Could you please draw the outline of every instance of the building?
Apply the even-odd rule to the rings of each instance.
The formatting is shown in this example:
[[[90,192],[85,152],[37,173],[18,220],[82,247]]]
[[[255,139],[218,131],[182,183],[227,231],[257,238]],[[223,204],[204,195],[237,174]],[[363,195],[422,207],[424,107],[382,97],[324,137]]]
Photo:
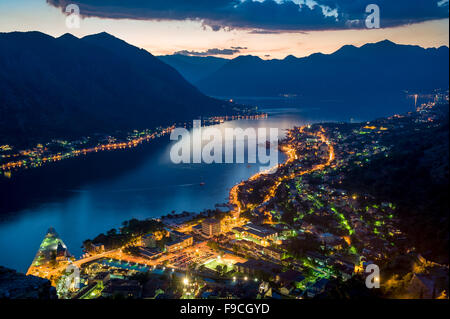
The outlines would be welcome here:
[[[61,244],[63,243],[59,242],[57,247],[55,257],[57,262],[58,262],[62,261],[67,260],[68,256],[69,257],[71,256],[69,255],[66,247]]]
[[[302,283],[305,278],[302,274],[303,273],[293,270],[288,270],[284,272],[277,274],[276,278],[276,282],[278,282],[281,286],[285,286],[296,285]]]
[[[165,244],[165,251],[170,253],[173,252],[183,249],[192,245],[193,245],[193,237],[184,233],[171,229],[168,228],[166,229],[170,235],[171,241]]]
[[[169,282],[162,280],[164,279],[152,277],[151,279],[147,281],[143,287],[142,298],[147,299],[154,299],[158,297],[158,295],[162,295],[166,293],[164,292],[169,290]]]
[[[103,244],[99,243],[96,244],[92,243],[91,242],[90,249],[91,249],[90,251],[94,253],[101,253],[105,252],[105,248]]]
[[[235,233],[231,231],[230,231],[226,233],[225,232],[225,237],[229,240],[234,240],[236,237]]]
[[[310,261],[315,263],[321,266],[324,266],[328,264],[328,259],[326,256],[322,255],[321,254],[314,251],[307,251],[306,254],[306,258]]]
[[[142,246],[147,247],[156,247],[156,236],[152,233],[150,234],[144,235],[141,240],[142,242]]]
[[[271,247],[263,247],[262,250],[263,254],[269,257],[278,261],[282,260],[284,255],[283,251],[282,251],[279,249]]]
[[[142,293],[142,287],[137,280],[111,279],[107,284],[103,291],[101,293],[103,297],[111,297],[119,295],[123,296],[125,298],[140,298]]]
[[[345,281],[349,279],[353,276],[355,268],[347,265],[348,264],[343,264],[335,263],[333,266],[340,274],[343,280]]]
[[[319,294],[324,292],[326,287],[328,283],[328,279],[324,278],[322,278],[317,281],[311,286],[306,290],[306,295],[310,298],[311,298]]]
[[[144,247],[140,246],[139,248],[139,252],[140,256],[149,259],[154,259],[159,258],[162,254],[163,253],[159,248],[155,247]]]
[[[261,260],[255,260],[249,259],[248,261],[241,263],[236,263],[234,266],[237,271],[241,273],[246,274],[253,275],[259,272],[262,272],[272,276],[274,276],[279,272],[281,268],[279,265]]]
[[[203,234],[209,238],[219,235],[221,232],[221,224],[220,220],[214,219],[206,219],[202,224],[202,230]]]
[[[340,241],[340,238],[330,233],[320,233],[319,236],[320,240],[324,243],[330,245],[339,241]]]
[[[100,272],[94,277],[94,281],[98,283],[99,283],[104,286],[111,278],[111,274],[107,271],[104,271]]]
[[[165,250],[170,253],[173,252],[186,248],[192,245],[193,243],[193,237],[189,235],[182,235],[184,236],[180,236],[171,242],[165,244]]]
[[[196,234],[201,235],[203,234],[202,230],[202,226],[201,224],[197,224],[199,225],[192,226],[192,232]]]
[[[241,227],[236,227],[231,230],[236,233],[237,237],[243,239],[250,240],[262,246],[268,246],[270,241],[274,241],[278,235],[278,233],[276,230],[253,224],[254,223],[249,223]]]

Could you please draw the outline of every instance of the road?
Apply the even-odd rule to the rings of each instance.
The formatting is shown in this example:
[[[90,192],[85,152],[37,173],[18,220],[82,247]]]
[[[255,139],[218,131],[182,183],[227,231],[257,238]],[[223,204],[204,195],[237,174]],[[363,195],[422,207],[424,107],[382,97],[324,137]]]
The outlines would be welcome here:
[[[319,138],[323,143],[327,144],[328,148],[329,155],[326,163],[314,165],[312,168],[306,170],[302,170],[291,174],[278,177],[278,178],[274,185],[270,188],[263,201],[262,204],[266,203],[275,196],[276,191],[282,182],[288,179],[292,179],[302,175],[311,173],[318,170],[321,170],[330,165],[335,158],[335,153],[334,148],[330,141],[326,138],[324,129],[322,127],[321,131],[314,135]],[[239,213],[243,208],[247,208],[238,200],[238,194],[239,188],[245,184],[245,182],[241,182],[233,187],[230,191],[229,199],[230,203],[235,206]],[[288,144],[281,150],[286,154],[288,158],[283,164],[279,164],[278,167],[281,168],[286,166],[298,158],[295,149],[292,145]],[[260,172],[252,176],[248,181],[253,181],[257,179],[266,174],[267,174],[268,171]],[[304,127],[301,127],[299,132],[304,133]]]
[[[45,267],[46,266],[33,267],[33,266],[29,268],[26,274],[29,275],[33,275],[49,279],[52,277],[56,277],[70,265],[65,263],[55,268]],[[108,257],[118,251],[120,249],[111,250],[85,258],[74,261],[72,264],[79,268],[84,264],[101,258]],[[41,275],[45,273],[45,276]]]

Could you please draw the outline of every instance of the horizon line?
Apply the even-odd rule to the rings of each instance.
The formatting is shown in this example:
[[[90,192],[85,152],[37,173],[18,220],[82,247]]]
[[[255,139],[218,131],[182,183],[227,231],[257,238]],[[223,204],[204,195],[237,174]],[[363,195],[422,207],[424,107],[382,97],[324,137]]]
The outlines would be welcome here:
[[[29,31],[17,31],[1,32],[0,30],[0,35],[4,34],[21,33],[39,33],[45,35],[54,39],[58,39],[63,37],[69,35],[77,39],[81,40],[87,37],[92,36],[104,34],[125,42],[127,44],[146,51],[156,57],[174,56],[177,55],[188,57],[203,58],[208,58],[210,57],[227,60],[233,60],[240,57],[255,57],[265,61],[280,61],[284,60],[289,57],[292,57],[298,59],[306,58],[316,54],[331,55],[337,52],[343,48],[347,46],[357,48],[361,48],[366,45],[372,44],[376,44],[384,42],[389,42],[394,44],[398,46],[405,46],[418,47],[426,50],[429,49],[439,49],[443,47],[449,49],[450,47],[449,45],[434,46],[425,47],[417,44],[404,44],[393,41],[387,38],[383,40],[378,41],[374,42],[367,42],[360,45],[349,44],[345,44],[340,47],[334,51],[330,53],[326,53],[319,51],[303,56],[298,57],[293,54],[288,54],[283,58],[267,58],[264,56],[248,54],[240,54],[236,56],[228,58],[220,55],[192,55],[176,53],[180,50],[174,52],[171,54],[164,54],[156,55],[147,49],[130,43],[125,40],[105,31],[89,34],[82,37],[79,37],[73,34],[74,33],[67,32],[59,36],[54,36],[41,31],[35,30],[31,30]]]

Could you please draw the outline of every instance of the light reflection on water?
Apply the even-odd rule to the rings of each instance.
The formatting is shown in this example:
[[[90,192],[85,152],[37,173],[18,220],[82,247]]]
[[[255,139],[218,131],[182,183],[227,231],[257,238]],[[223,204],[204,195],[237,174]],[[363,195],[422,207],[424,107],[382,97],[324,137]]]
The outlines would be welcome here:
[[[172,164],[169,156],[171,144],[167,136],[167,146],[159,146],[139,164],[116,176],[113,168],[107,180],[89,182],[75,189],[67,189],[69,196],[55,200],[43,200],[37,207],[23,210],[14,214],[14,218],[4,220],[0,222],[0,264],[23,272],[27,270],[47,230],[51,226],[55,228],[71,253],[78,257],[82,254],[81,246],[82,242],[112,228],[119,228],[123,221],[133,218],[142,219],[164,215],[174,211],[179,214],[184,211],[197,212],[206,209],[214,209],[215,205],[227,202],[229,190],[232,186],[258,172],[259,168],[257,164]],[[241,120],[219,124],[220,129],[227,127],[279,128],[280,133],[293,126],[307,123],[305,114],[291,109],[269,110],[269,118],[262,120]],[[107,155],[114,161],[114,153]],[[150,143],[146,147],[156,147]],[[283,160],[282,154],[278,160]]]

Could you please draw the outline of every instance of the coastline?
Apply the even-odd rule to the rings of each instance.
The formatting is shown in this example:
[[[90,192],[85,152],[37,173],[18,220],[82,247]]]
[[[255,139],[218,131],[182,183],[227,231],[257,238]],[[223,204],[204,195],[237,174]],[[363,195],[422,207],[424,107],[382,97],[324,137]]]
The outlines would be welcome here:
[[[11,179],[5,179],[7,190],[10,185],[30,185],[22,190],[15,186],[12,198],[5,193],[5,204],[17,197],[27,196],[38,191],[38,197],[26,201],[27,207],[20,206],[3,214],[5,219],[1,227],[6,242],[11,228],[25,230],[29,224],[39,220],[41,226],[28,234],[30,245],[17,245],[6,251],[4,256],[12,255],[17,248],[23,251],[23,257],[3,263],[8,266],[25,271],[35,253],[35,245],[40,242],[49,226],[55,227],[62,235],[70,250],[77,257],[81,256],[80,244],[87,238],[94,238],[110,229],[120,227],[121,222],[135,218],[139,220],[161,217],[174,210],[179,214],[185,211],[194,212],[196,216],[205,210],[218,208],[224,212],[229,211],[228,207],[216,207],[217,203],[228,203],[230,190],[242,181],[253,177],[258,171],[258,165],[219,166],[210,165],[173,167],[162,162],[162,172],[157,163],[165,154],[166,142],[157,142],[168,137],[149,143],[144,143],[135,148],[117,152],[100,152],[77,158],[65,160],[38,168],[25,171]],[[226,126],[261,127],[279,127],[283,130],[308,123],[302,116],[294,117],[276,114],[272,119],[270,112],[268,119],[254,121],[250,120],[236,121],[236,124],[225,124]],[[128,190],[130,177],[135,184],[145,186],[134,193],[116,193],[114,201],[103,202],[103,198],[118,187]],[[149,185],[150,176],[165,178],[165,186],[160,190],[150,190],[144,185]],[[174,185],[192,183],[190,187],[183,187],[170,202],[162,205],[162,199],[174,192]],[[120,207],[129,203],[124,201],[128,196],[135,205],[127,212],[121,212]],[[181,178],[175,176],[179,169],[193,171]],[[286,159],[284,151],[278,150],[279,158],[283,163]],[[24,175],[37,177],[36,184],[29,178],[23,178]],[[143,197],[147,199],[138,206],[137,200]],[[113,170],[118,177],[109,178]],[[68,223],[76,227],[67,229]],[[206,186],[200,186],[201,181],[206,182]],[[200,200],[190,201],[200,195]],[[166,179],[163,175],[172,174]],[[154,197],[155,191],[160,197]],[[188,200],[184,207],[183,200]],[[81,182],[87,178],[87,183]],[[110,178],[113,184],[109,183]]]
[[[271,171],[276,167],[280,168],[291,162],[297,158],[297,156],[294,149],[287,147],[283,145],[283,140],[280,140],[278,150],[281,150],[286,157],[284,161],[270,168],[252,175],[247,179],[242,181],[231,188],[229,192],[229,199],[228,203],[216,203],[214,208],[227,207],[230,209],[226,214],[230,215],[239,214],[241,210],[241,206],[237,199],[237,194],[239,187],[244,186],[247,182],[256,180],[259,177],[266,174]],[[173,227],[178,229],[179,225],[207,217],[204,210],[201,212],[184,212],[177,214],[173,214],[169,213],[158,217],[148,218],[149,220],[153,220],[164,223],[168,226]],[[176,219],[176,222],[168,224],[167,219]],[[296,129],[293,127],[288,130]],[[205,211],[214,211],[209,209]],[[330,161],[332,160],[330,156]]]
[[[89,137],[85,137],[75,141],[66,141],[52,140],[53,145],[55,143],[62,147],[70,146],[68,152],[48,153],[47,145],[38,144],[34,149],[18,150],[18,153],[7,154],[6,158],[24,157],[28,156],[28,159],[15,160],[4,163],[0,166],[0,175],[7,179],[12,178],[12,172],[16,172],[24,169],[37,168],[47,164],[84,155],[85,156],[91,153],[107,151],[121,150],[129,148],[135,148],[143,143],[151,141],[171,133],[176,128],[175,124],[165,128],[160,127],[144,130],[141,132],[126,133],[124,138],[107,136],[108,143],[99,143],[95,146],[86,148],[76,148],[75,144],[81,146],[85,143],[89,143]],[[202,125],[206,127],[230,121],[242,119],[263,119],[268,117],[267,113],[255,113],[257,114],[245,115],[238,114],[230,116],[220,116],[208,117],[202,120]],[[7,152],[14,150],[9,144],[5,145],[0,145],[0,151]],[[191,123],[183,123],[182,126],[186,128],[190,127]]]

